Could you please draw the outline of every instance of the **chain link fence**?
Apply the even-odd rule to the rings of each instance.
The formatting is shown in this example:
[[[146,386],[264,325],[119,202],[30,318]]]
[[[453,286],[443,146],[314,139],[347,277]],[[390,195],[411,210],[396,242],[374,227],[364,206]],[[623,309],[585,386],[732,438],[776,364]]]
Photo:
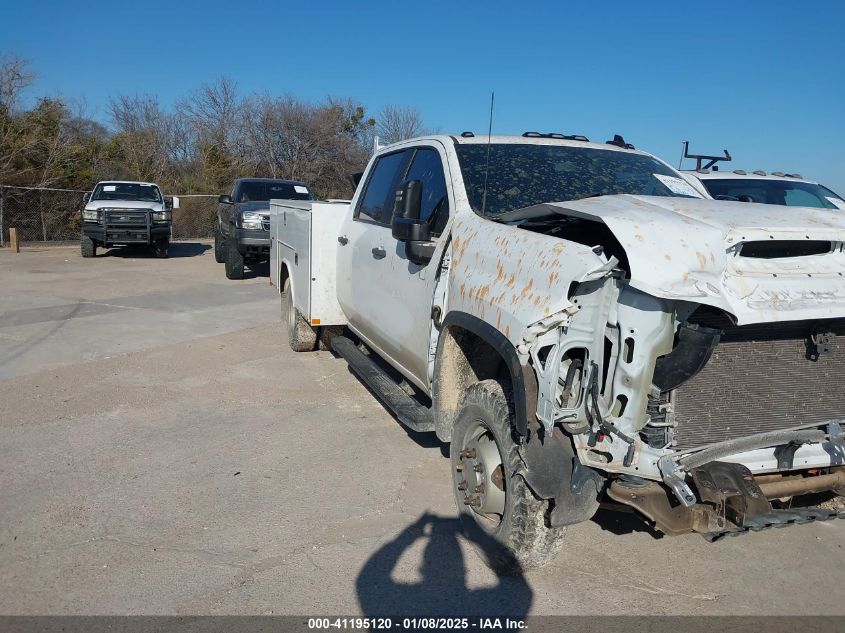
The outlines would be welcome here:
[[[11,187],[0,185],[0,247],[8,244],[8,229],[16,228],[18,239],[20,243],[78,241],[81,233],[80,218],[85,191],[64,189]],[[173,211],[172,239],[209,238],[213,236],[217,204],[217,195],[180,195],[180,208]]]

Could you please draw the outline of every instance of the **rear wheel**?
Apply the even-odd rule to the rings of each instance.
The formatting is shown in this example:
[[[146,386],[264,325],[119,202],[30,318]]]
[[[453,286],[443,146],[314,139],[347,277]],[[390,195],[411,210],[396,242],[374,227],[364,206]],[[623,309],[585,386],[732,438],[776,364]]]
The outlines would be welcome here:
[[[226,243],[222,235],[219,227],[215,229],[214,238],[214,255],[217,263],[223,263],[226,257],[225,248]]]
[[[285,280],[282,296],[282,317],[287,323],[288,341],[292,350],[297,352],[314,351],[317,341],[317,333],[314,329],[305,319],[294,306],[294,302],[290,280],[289,278]]]
[[[96,253],[97,243],[92,239],[90,237],[83,234],[81,238],[81,253],[82,257],[95,257]]]
[[[508,392],[497,380],[485,380],[470,386],[464,394],[453,431],[450,452],[455,497],[464,531],[488,566],[501,574],[516,574],[526,569],[543,565],[554,558],[562,546],[565,528],[551,528],[545,523],[550,502],[536,497],[518,472],[524,467],[512,434],[513,406]]]
[[[169,238],[161,238],[154,241],[153,245],[153,249],[154,253],[157,258],[167,258],[169,255]]]
[[[243,256],[238,250],[236,240],[229,238],[226,242],[225,271],[227,279],[244,279],[244,260]]]

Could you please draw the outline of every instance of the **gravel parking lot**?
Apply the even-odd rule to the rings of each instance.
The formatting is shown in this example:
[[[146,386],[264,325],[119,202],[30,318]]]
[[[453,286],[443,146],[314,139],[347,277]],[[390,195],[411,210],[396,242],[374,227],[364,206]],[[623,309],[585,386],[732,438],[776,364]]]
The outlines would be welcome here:
[[[262,268],[242,283],[226,280],[207,243],[177,243],[169,260],[155,260],[138,251],[118,251],[83,261],[77,247],[26,248],[19,254],[0,252],[0,614],[32,614],[438,614],[845,614],[845,521],[818,523],[708,543],[698,535],[661,539],[630,515],[602,512],[595,520],[569,529],[569,544],[554,563],[520,578],[500,579],[487,570],[458,533],[444,448],[433,438],[409,435],[330,352],[295,354],[287,348],[279,320],[279,297]]]

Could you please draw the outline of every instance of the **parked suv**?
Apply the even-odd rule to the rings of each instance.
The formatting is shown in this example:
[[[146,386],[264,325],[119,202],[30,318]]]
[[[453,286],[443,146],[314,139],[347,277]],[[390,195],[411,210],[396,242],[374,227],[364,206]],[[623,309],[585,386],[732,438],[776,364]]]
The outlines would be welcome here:
[[[171,235],[172,209],[180,207],[178,197],[166,198],[157,184],[133,181],[105,181],[97,184],[90,195],[86,195],[85,205],[82,214],[81,253],[83,257],[95,257],[97,247],[110,247],[119,245],[144,244],[152,247],[156,257],[167,258]]]
[[[269,200],[274,199],[301,200],[313,200],[314,196],[302,181],[256,178],[244,178],[235,181],[230,193],[219,197],[214,249],[216,262],[225,264],[226,277],[230,279],[243,279],[245,265],[268,260],[270,252],[269,219]]]
[[[787,174],[780,172],[767,173],[762,171],[747,172],[743,170],[736,170],[729,172],[714,170],[684,172],[695,186],[695,179],[702,185],[710,195],[719,200],[723,200],[792,206],[833,209],[845,209],[845,199],[819,183],[804,179],[799,174]]]

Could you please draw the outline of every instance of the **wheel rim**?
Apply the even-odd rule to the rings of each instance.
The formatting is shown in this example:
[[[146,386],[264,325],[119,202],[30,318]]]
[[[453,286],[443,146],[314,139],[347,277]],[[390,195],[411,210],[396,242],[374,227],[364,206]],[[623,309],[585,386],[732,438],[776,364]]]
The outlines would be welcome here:
[[[461,443],[456,476],[456,484],[459,501],[472,512],[479,524],[486,529],[493,530],[501,523],[505,511],[506,501],[506,488],[501,454],[493,434],[487,426],[479,420],[473,423],[464,435],[464,439]]]

